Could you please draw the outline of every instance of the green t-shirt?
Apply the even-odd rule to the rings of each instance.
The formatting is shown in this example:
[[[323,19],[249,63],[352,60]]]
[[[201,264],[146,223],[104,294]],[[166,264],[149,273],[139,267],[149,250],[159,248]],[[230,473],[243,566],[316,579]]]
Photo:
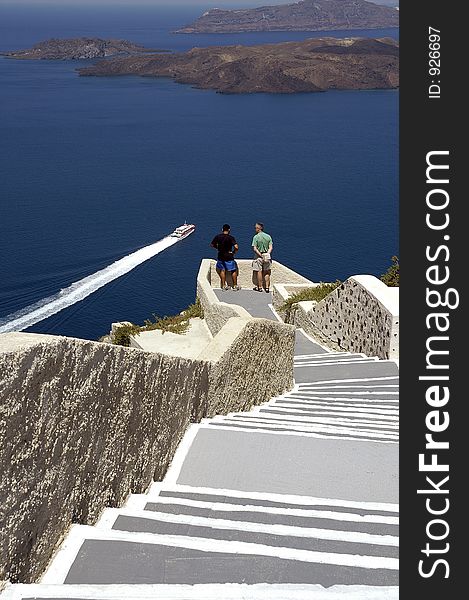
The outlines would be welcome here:
[[[271,236],[261,231],[254,236],[252,242],[252,246],[257,248],[261,253],[267,253],[271,244],[272,244],[272,240]]]

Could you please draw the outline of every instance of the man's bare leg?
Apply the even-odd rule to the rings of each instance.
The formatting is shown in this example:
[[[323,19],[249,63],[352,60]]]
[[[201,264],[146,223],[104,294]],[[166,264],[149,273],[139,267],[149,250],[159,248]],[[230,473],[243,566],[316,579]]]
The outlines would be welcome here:
[[[226,284],[226,271],[217,269],[217,272],[220,278],[221,289],[224,289]]]
[[[265,286],[266,290],[270,288],[271,275],[271,271],[269,270],[264,273],[265,277]]]
[[[237,280],[238,274],[236,270],[234,271],[232,271],[231,274],[233,283],[233,287],[236,288],[237,286]]]
[[[257,284],[259,289],[262,290],[263,286],[263,274],[262,270],[258,271],[257,272]]]

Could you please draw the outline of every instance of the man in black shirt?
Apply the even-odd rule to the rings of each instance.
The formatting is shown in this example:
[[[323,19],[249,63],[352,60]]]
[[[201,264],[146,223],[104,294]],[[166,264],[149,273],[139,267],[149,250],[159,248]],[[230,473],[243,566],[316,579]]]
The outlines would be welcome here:
[[[238,268],[234,257],[238,249],[238,245],[234,237],[230,233],[230,226],[227,224],[223,224],[222,233],[215,236],[210,245],[218,251],[216,267],[217,272],[220,278],[221,287],[223,290],[227,290],[228,286],[226,282],[226,271],[230,272],[233,280],[233,290],[238,290],[240,289],[237,283],[237,270]]]

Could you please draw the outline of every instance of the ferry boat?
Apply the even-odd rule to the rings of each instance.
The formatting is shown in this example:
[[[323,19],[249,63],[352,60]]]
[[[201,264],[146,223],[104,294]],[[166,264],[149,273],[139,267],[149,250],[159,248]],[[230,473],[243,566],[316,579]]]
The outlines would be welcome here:
[[[182,239],[188,236],[195,231],[196,226],[193,224],[188,224],[185,222],[184,224],[176,228],[174,231],[171,235],[171,237],[175,237],[179,239]]]

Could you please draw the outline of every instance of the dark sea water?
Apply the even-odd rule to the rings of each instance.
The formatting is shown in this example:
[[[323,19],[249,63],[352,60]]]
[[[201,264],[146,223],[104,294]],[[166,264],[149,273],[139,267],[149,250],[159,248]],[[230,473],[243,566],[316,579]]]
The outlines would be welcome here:
[[[140,248],[162,239],[184,220],[197,223],[197,232],[80,301],[27,330],[94,339],[108,331],[112,320],[142,321],[154,313],[161,315],[176,313],[194,300],[196,275],[201,258],[213,255],[208,244],[223,222],[230,222],[241,249],[239,257],[249,257],[253,222],[262,219],[275,241],[275,258],[314,280],[331,280],[361,273],[382,274],[398,250],[398,93],[394,91],[330,92],[321,94],[228,96],[198,90],[163,79],[121,78],[79,78],[74,71],[80,65],[73,61],[16,61],[0,58],[0,148],[1,158],[0,203],[0,326],[4,317],[51,296]],[[122,8],[108,9],[22,8],[0,3],[0,50],[21,48],[50,37],[92,36],[125,38],[151,46],[179,50],[212,44],[252,44],[314,37],[313,32],[190,36],[170,34],[171,29],[191,21],[201,9]],[[346,35],[397,36],[396,29],[347,33]]]

